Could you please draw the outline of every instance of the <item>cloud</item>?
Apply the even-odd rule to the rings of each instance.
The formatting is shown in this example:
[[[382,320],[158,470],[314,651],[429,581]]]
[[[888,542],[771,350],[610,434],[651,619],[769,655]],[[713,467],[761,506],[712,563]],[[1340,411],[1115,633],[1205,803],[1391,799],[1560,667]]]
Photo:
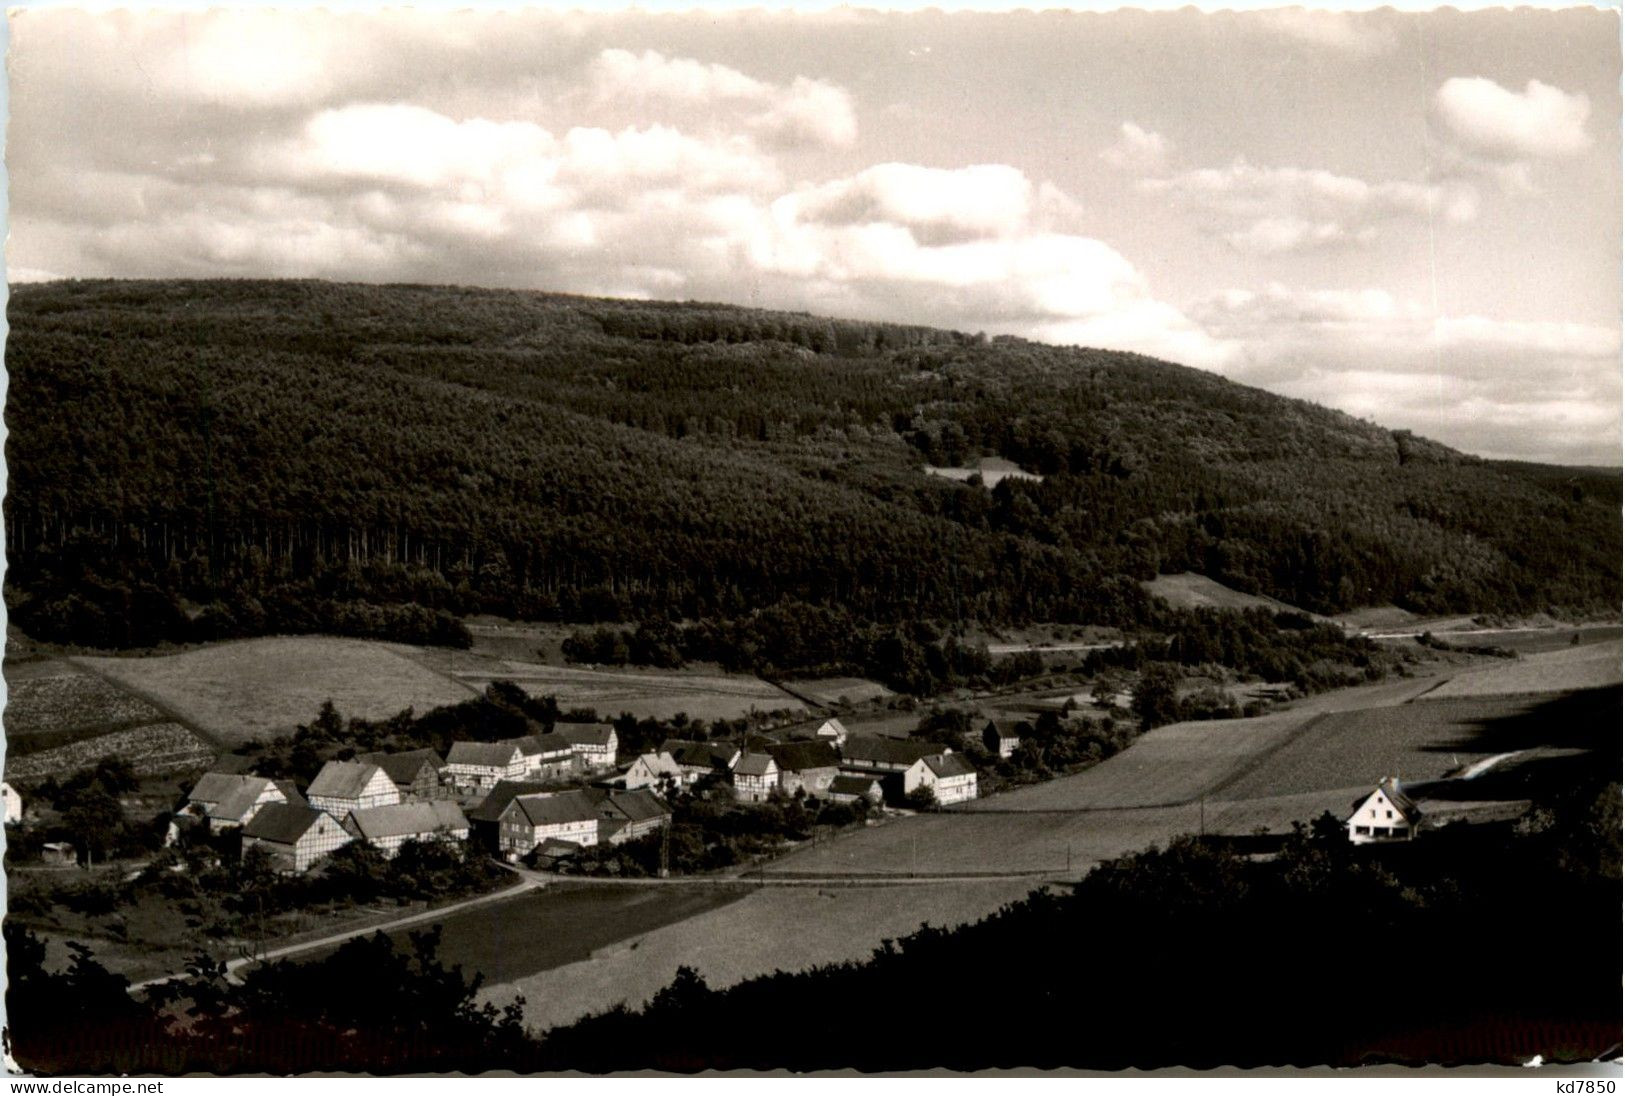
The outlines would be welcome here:
[[[1318,48],[1359,57],[1370,57],[1392,51],[1398,42],[1391,30],[1372,21],[1370,16],[1361,16],[1345,12],[1315,11],[1302,8],[1289,8],[1252,13],[1251,19],[1254,25],[1275,36]]]
[[[1593,140],[1585,130],[1591,107],[1585,94],[1571,94],[1536,80],[1530,80],[1522,93],[1511,91],[1484,77],[1446,79],[1434,97],[1434,111],[1450,135],[1468,152],[1503,162],[1573,156],[1590,148]]]
[[[1620,331],[1615,328],[1576,323],[1436,315],[1419,304],[1377,288],[1357,290],[1296,290],[1275,283],[1259,291],[1231,290],[1190,309],[1192,318],[1215,339],[1238,348],[1223,368],[1227,375],[1280,393],[1331,405],[1392,427],[1404,427],[1483,455],[1605,463],[1617,462],[1620,443]]]
[[[1169,143],[1162,135],[1143,129],[1131,122],[1126,121],[1121,124],[1117,141],[1101,151],[1100,156],[1108,165],[1118,170],[1130,172],[1149,172],[1161,169],[1166,162],[1169,150]]]
[[[1478,193],[1469,183],[1428,184],[1405,181],[1372,182],[1319,169],[1257,166],[1239,157],[1226,167],[1197,169],[1140,181],[1141,189],[1166,196],[1213,219],[1220,234],[1239,250],[1265,254],[1369,242],[1382,221],[1400,217],[1439,217],[1458,223],[1474,220],[1478,212]]]

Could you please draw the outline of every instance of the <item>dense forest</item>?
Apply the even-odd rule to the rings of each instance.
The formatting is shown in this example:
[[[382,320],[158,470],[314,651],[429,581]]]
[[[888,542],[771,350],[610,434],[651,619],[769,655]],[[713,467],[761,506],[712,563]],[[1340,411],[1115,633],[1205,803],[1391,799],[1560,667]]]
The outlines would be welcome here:
[[[1620,550],[1619,472],[1486,462],[1331,411],[1139,356],[924,329],[707,305],[614,301],[520,292],[296,282],[100,282],[17,286],[10,301],[6,598],[16,621],[41,638],[109,647],[313,629],[454,644],[467,640],[455,618],[473,612],[584,622],[735,621],[786,602],[835,607],[868,624],[1068,622],[1146,628],[1157,611],[1135,581],[1187,569],[1321,613],[1386,602],[1422,612],[1617,612]],[[921,474],[996,454],[1042,477],[984,487]]]

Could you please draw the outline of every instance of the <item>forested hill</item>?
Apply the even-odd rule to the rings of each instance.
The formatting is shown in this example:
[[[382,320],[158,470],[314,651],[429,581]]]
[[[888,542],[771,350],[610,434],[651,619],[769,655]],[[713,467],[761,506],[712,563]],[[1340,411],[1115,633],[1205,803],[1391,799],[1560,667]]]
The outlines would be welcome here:
[[[840,607],[862,620],[1143,622],[1151,610],[1135,580],[1188,569],[1322,613],[1387,602],[1424,612],[1616,612],[1620,595],[1619,474],[1484,462],[1338,413],[1139,356],[712,305],[611,301],[522,292],[298,282],[102,282],[15,286],[10,304],[6,525],[9,604],[20,623],[43,634],[118,645],[173,637],[200,611],[225,633],[283,626],[302,598],[558,619],[729,618],[785,600]],[[993,490],[923,474],[923,465],[958,465],[996,454],[1044,479],[1005,479]]]

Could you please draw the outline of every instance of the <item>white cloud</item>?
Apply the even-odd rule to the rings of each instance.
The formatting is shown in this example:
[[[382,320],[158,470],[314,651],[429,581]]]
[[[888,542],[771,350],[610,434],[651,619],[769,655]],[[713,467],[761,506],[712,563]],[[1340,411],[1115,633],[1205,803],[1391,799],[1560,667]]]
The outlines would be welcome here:
[[[1571,94],[1536,80],[1530,80],[1522,93],[1511,91],[1484,77],[1446,79],[1435,95],[1434,108],[1447,130],[1467,151],[1494,159],[1515,161],[1570,156],[1587,150],[1593,141],[1585,129],[1591,106],[1585,94]]]
[[[1119,170],[1133,172],[1149,172],[1161,169],[1166,162],[1169,151],[1169,142],[1161,134],[1143,129],[1131,122],[1126,121],[1121,124],[1118,139],[1100,153],[1101,158],[1110,166]]]

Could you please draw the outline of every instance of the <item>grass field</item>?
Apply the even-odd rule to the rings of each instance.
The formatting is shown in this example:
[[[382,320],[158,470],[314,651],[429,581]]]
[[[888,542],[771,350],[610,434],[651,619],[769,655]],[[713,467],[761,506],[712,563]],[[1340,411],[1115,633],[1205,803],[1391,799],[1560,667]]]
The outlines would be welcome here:
[[[345,717],[386,718],[409,706],[419,712],[472,697],[474,690],[402,656],[394,645],[361,640],[320,637],[277,637],[218,644],[163,657],[80,658],[83,665],[228,743],[275,736],[313,719],[323,702],[330,699]]]
[[[1141,581],[1141,586],[1150,594],[1177,608],[1224,608],[1237,610],[1260,607],[1277,612],[1303,612],[1288,604],[1265,596],[1248,594],[1231,588],[1200,574],[1186,572],[1174,575],[1159,575],[1155,580]]]
[[[670,982],[680,964],[693,967],[713,986],[728,986],[749,977],[868,957],[885,940],[907,935],[927,923],[946,927],[980,919],[1030,892],[1034,885],[1016,880],[898,887],[766,888],[708,912],[646,932],[598,951],[589,959],[489,987],[481,997],[504,1005],[518,993],[526,996],[526,1022],[536,1028],[553,1027],[624,1002],[638,1006]],[[859,1017],[830,1018],[832,1024],[867,1021]],[[551,889],[537,899],[538,905],[554,899]]]
[[[161,722],[128,728],[78,740],[72,743],[26,754],[8,754],[5,768],[7,779],[34,780],[53,775],[59,776],[92,766],[105,757],[115,757],[129,761],[136,776],[154,776],[206,768],[219,751],[186,727],[174,722]]]
[[[809,698],[827,707],[862,704],[874,700],[884,700],[897,695],[879,683],[860,678],[840,677],[836,678],[808,679],[789,682],[789,686],[795,693]]]
[[[1622,647],[1618,639],[1569,647],[1565,642],[1554,649],[1523,655],[1517,661],[1457,675],[1429,694],[1430,699],[1565,692],[1620,683]]]
[[[41,749],[114,730],[162,721],[167,718],[160,709],[91,674],[60,660],[7,666],[7,701],[4,715],[7,740],[12,750],[29,749],[35,739]]]

